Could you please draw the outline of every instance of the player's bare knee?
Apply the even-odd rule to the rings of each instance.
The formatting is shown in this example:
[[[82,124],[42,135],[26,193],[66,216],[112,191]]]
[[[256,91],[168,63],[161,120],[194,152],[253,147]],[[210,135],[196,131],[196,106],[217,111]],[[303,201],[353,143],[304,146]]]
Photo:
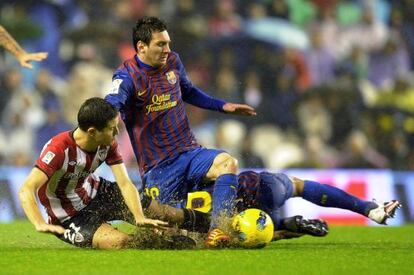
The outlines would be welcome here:
[[[132,236],[125,234],[121,235],[113,236],[111,238],[98,240],[94,240],[93,244],[93,248],[107,250],[115,250],[131,248],[133,239]]]
[[[210,180],[216,180],[220,175],[229,174],[236,174],[238,169],[238,161],[228,153],[222,153],[218,155],[217,155],[214,160],[212,165],[206,175],[206,178]]]
[[[228,173],[236,174],[238,171],[238,160],[235,158],[231,156],[230,157],[228,160]]]
[[[133,237],[131,235],[127,235],[127,234],[125,235],[121,237],[120,236],[120,241],[118,245],[118,248],[116,249],[123,249],[130,248],[132,247]]]
[[[132,236],[118,230],[114,228],[108,224],[102,224],[96,231],[93,236],[92,243],[92,247],[98,249],[115,250],[119,249],[130,248],[133,240]]]

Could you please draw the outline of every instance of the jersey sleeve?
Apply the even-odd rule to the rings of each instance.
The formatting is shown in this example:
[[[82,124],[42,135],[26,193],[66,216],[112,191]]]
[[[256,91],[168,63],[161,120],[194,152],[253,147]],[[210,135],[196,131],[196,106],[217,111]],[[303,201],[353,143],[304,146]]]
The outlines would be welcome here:
[[[112,143],[112,144],[110,148],[106,159],[105,160],[106,164],[109,165],[109,166],[118,164],[123,163],[122,157],[119,150],[119,146],[116,140]]]
[[[112,87],[105,97],[105,100],[115,107],[120,111],[124,110],[126,105],[128,101],[134,94],[134,87],[133,82],[130,77],[127,73],[123,72],[116,71],[113,76]]]
[[[37,159],[34,166],[41,170],[50,178],[53,176],[54,172],[58,170],[62,167],[65,156],[63,149],[57,144],[54,144],[52,139],[48,144],[47,143],[41,153],[39,158]]]
[[[207,94],[200,89],[193,85],[191,81],[189,80],[184,67],[178,55],[176,55],[176,62],[180,77],[180,86],[183,100],[188,103],[201,108],[218,111],[223,111],[223,107],[225,103],[224,101],[213,97]]]

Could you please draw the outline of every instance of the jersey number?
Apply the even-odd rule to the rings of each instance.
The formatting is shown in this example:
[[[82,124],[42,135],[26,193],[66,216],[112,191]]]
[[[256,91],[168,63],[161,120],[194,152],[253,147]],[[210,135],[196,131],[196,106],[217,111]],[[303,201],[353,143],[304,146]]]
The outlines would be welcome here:
[[[76,226],[73,222],[69,225],[69,229],[66,229],[64,233],[64,238],[68,240],[73,244],[76,242],[79,243],[84,241],[84,239],[83,235],[79,232],[81,228]]]
[[[158,188],[156,187],[153,187],[149,188],[145,188],[145,191],[146,195],[150,197],[155,200],[159,196],[160,192]]]
[[[186,208],[188,208],[202,212],[207,213],[211,210],[212,206],[211,205],[212,199],[210,193],[209,193],[205,191],[196,191],[198,192],[194,192],[188,193],[187,202]]]

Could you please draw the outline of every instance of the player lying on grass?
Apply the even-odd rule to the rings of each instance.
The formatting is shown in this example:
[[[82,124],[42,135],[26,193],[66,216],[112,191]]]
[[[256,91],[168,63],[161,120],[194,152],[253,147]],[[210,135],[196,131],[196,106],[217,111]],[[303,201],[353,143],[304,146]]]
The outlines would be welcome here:
[[[285,218],[280,218],[280,209],[289,198],[296,197],[301,197],[306,200],[320,206],[327,207],[334,207],[349,210],[367,217],[380,224],[386,224],[387,219],[394,217],[396,211],[400,206],[399,201],[393,200],[383,203],[362,200],[342,190],[332,186],[312,181],[291,177],[281,173],[277,173],[246,171],[238,174],[238,182],[237,199],[236,207],[239,212],[249,208],[257,208],[265,211],[270,215],[275,226],[274,240],[285,238],[296,237],[306,234],[314,236],[325,236],[328,232],[328,228],[326,222],[316,219],[312,220],[304,219],[300,216]],[[182,207],[186,207],[205,212],[211,211],[211,190],[207,189],[206,190],[193,193],[189,193],[187,202],[182,202]],[[230,238],[222,231],[219,232],[213,236],[222,242],[227,242]],[[155,217],[168,220],[167,216],[151,214]],[[206,231],[207,229],[197,228],[197,230]],[[197,213],[198,219],[204,217]],[[155,201],[150,204],[156,204]],[[156,207],[153,211],[157,211]]]
[[[362,200],[336,187],[309,180],[304,180],[281,173],[245,171],[239,174],[238,179],[239,183],[238,196],[241,200],[236,204],[239,211],[249,208],[258,208],[268,213],[271,217],[275,226],[279,230],[285,230],[293,232],[302,233],[318,236],[322,236],[326,235],[327,231],[326,223],[315,220],[302,220],[301,216],[284,219],[280,217],[280,209],[289,198],[296,197],[300,197],[314,204],[324,207],[332,207],[349,210],[369,218],[379,224],[386,224],[387,219],[394,217],[396,211],[400,206],[399,201],[393,200],[384,203]]]
[[[98,98],[92,98],[85,101],[78,112],[78,126],[75,130],[63,132],[53,137],[44,147],[32,170],[25,181],[19,193],[19,197],[23,208],[28,218],[39,232],[54,233],[63,241],[82,247],[91,247],[105,249],[115,249],[127,247],[133,237],[112,227],[106,222],[114,220],[123,220],[139,226],[151,226],[156,227],[168,225],[164,222],[145,218],[141,205],[137,189],[130,180],[118,150],[118,145],[114,138],[118,133],[118,113],[114,107],[102,99]],[[111,167],[116,183],[98,177],[93,173],[104,161]],[[45,222],[39,210],[36,200],[36,191],[42,205],[46,208],[49,219],[48,223]]]

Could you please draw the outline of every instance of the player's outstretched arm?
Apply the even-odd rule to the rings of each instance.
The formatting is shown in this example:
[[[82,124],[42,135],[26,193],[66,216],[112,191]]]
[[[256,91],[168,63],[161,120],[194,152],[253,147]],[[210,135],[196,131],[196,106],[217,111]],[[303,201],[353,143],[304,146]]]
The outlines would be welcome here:
[[[31,68],[33,68],[32,64],[28,63],[31,61],[40,61],[46,58],[48,54],[47,52],[27,53],[15,40],[0,24],[0,45],[2,46],[17,58],[19,62],[22,67]]]
[[[30,222],[33,224],[38,232],[47,233],[59,234],[63,234],[65,230],[62,226],[56,225],[47,224],[44,220],[40,212],[38,204],[37,204],[35,192],[44,184],[47,182],[47,175],[37,168],[33,168],[29,175],[25,181],[19,192],[19,198],[23,209]]]
[[[138,191],[128,176],[127,171],[125,166],[122,162],[121,164],[112,165],[111,168],[114,175],[116,181],[120,189],[126,204],[133,215],[137,226],[146,226],[162,228],[168,226],[169,223],[158,220],[149,219],[145,218],[140,201]]]
[[[257,114],[254,108],[248,105],[244,104],[227,103],[223,105],[223,111],[227,113],[237,114],[238,115],[253,116],[257,115]]]

